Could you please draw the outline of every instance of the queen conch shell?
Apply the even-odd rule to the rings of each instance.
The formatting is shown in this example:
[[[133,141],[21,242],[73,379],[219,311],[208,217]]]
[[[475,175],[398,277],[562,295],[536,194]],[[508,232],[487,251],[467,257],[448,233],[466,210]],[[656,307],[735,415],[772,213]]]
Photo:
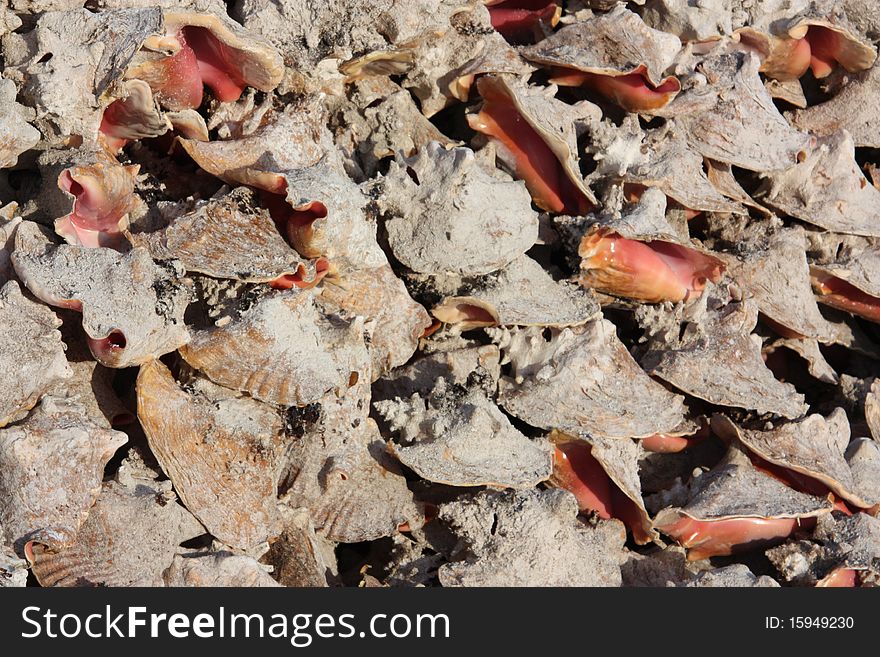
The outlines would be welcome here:
[[[39,406],[23,421],[0,432],[0,521],[7,544],[20,550],[26,542],[35,538],[54,546],[72,543],[100,492],[105,466],[118,448],[128,441],[125,434],[102,427],[88,417],[85,407],[46,395]]]
[[[271,407],[246,397],[218,396],[216,391],[197,387],[191,392],[181,388],[167,368],[159,361],[152,361],[141,366],[137,381],[138,415],[152,450],[163,469],[174,484],[184,506],[200,520],[212,535],[227,545],[250,552],[274,537],[278,531],[276,475],[283,451],[282,424],[278,413]]]
[[[152,35],[144,41],[141,51],[125,72],[126,78],[143,80],[149,84],[161,104],[168,109],[175,111],[199,107],[202,103],[203,85],[209,87],[217,99],[223,102],[238,100],[246,85],[265,92],[273,90],[282,80],[284,69],[280,53],[265,40],[247,31],[226,16],[210,13],[183,12],[167,10],[163,12],[164,32]]]
[[[16,102],[16,87],[12,81],[0,79],[0,169],[15,166],[20,155],[35,146],[40,138],[40,132],[27,122],[25,108]]]
[[[145,249],[137,248],[124,254],[105,248],[90,248],[66,245],[53,246],[40,231],[36,223],[24,222],[16,233],[16,249],[12,257],[16,273],[32,293],[45,303],[82,312],[82,322],[93,356],[105,366],[119,368],[142,363],[174,350],[189,340],[189,333],[183,321],[183,314],[189,295],[186,283],[173,273],[155,264]]]
[[[522,329],[502,338],[504,360],[511,365],[510,375],[500,378],[498,402],[510,414],[533,426],[548,430],[556,429],[573,434],[583,433],[604,438],[646,437],[659,433],[689,433],[683,398],[669,391],[646,375],[617,337],[613,324],[600,317],[579,327],[550,330],[548,338],[540,329]]]
[[[383,179],[379,204],[386,217],[385,226],[392,251],[398,260],[414,271],[426,274],[454,273],[461,275],[485,274],[502,268],[529,249],[538,238],[538,216],[530,207],[530,197],[522,183],[497,180],[481,169],[470,149],[462,148],[444,149],[438,142],[432,142],[408,159],[399,158]]]

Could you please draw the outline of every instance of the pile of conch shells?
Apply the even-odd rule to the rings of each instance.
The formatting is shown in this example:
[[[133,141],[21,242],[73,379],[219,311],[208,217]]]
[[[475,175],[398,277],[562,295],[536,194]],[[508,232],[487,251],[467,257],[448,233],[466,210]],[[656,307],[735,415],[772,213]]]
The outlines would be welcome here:
[[[871,0],[238,0],[9,0],[0,18],[0,586],[538,586],[871,586],[880,583],[880,264],[880,14]]]

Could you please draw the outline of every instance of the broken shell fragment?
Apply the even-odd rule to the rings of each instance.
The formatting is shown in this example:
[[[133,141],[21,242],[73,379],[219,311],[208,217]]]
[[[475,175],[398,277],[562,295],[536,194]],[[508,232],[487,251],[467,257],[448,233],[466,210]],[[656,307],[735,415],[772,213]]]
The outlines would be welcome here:
[[[555,446],[553,473],[550,483],[574,494],[581,512],[595,511],[602,519],[616,518],[621,521],[632,531],[635,542],[641,546],[658,537],[654,530],[642,498],[638,470],[641,451],[637,442],[630,440],[611,440],[592,437],[586,434],[574,436],[554,431],[549,438]]]
[[[462,275],[485,274],[503,268],[533,245],[538,237],[538,215],[530,208],[530,196],[521,182],[495,180],[479,166],[471,150],[464,148],[444,149],[438,142],[431,142],[409,159],[398,158],[382,181],[382,195],[378,201],[384,214],[389,243],[395,258],[415,272],[430,274],[452,273]]]
[[[533,426],[549,430],[555,429],[574,434],[586,433],[593,437],[616,438],[646,437],[659,433],[689,433],[683,397],[670,392],[646,375],[617,337],[614,325],[600,317],[580,327],[550,330],[546,338],[540,329],[524,329],[513,332],[502,344],[505,362],[510,361],[510,374],[499,381],[499,403],[509,413]]]
[[[43,587],[100,586],[158,586],[162,584],[162,574],[171,564],[179,544],[202,534],[204,529],[177,501],[169,486],[143,479],[132,487],[113,481],[105,483],[98,498],[72,545],[55,550],[39,541],[33,541],[25,544],[25,554],[38,581]]]
[[[203,86],[208,86],[219,102],[237,101],[247,85],[268,93],[281,82],[284,69],[281,55],[268,43],[261,38],[248,32],[229,18],[216,14],[165,11],[164,16],[164,36],[155,35],[145,41],[141,54],[126,70],[126,78],[146,81],[162,105],[174,111],[198,107],[202,104]]]
[[[287,506],[278,505],[283,527],[279,539],[272,543],[264,559],[272,566],[275,578],[282,586],[293,587],[328,587],[328,575],[334,571],[336,566],[330,542],[317,536],[307,507],[292,509]]]
[[[868,182],[855,159],[855,147],[850,135],[843,130],[818,140],[816,146],[805,160],[785,171],[770,174],[756,197],[763,203],[793,217],[833,232],[880,237],[880,191]]]
[[[150,233],[128,233],[129,240],[136,246],[145,247],[156,260],[178,260],[187,271],[201,273],[217,278],[269,283],[275,288],[312,287],[328,272],[329,264],[324,258],[313,262],[304,261],[285,241],[278,231],[268,210],[261,207],[255,192],[241,186],[220,197],[197,203],[193,210],[177,217],[166,228]]]
[[[29,299],[23,295],[17,281],[7,281],[0,291],[0,322],[4,328],[0,335],[0,428],[24,417],[30,409],[36,405],[42,395],[59,382],[70,378],[72,374],[64,354],[64,347],[58,329],[62,323],[53,312],[44,306]]]
[[[66,245],[52,246],[34,223],[24,221],[16,233],[16,250],[12,257],[16,273],[32,293],[45,303],[82,312],[82,322],[93,356],[104,366],[118,368],[140,364],[174,350],[189,340],[189,333],[183,321],[183,314],[189,295],[187,286],[172,273],[154,263],[145,249],[136,248],[124,255],[107,248],[88,248]]]
[[[24,421],[0,431],[0,521],[7,544],[20,550],[26,542],[36,538],[56,548],[71,543],[100,493],[105,466],[117,449],[128,440],[125,434],[100,427],[88,418],[84,407],[47,396]]]
[[[679,390],[715,404],[756,410],[760,413],[773,413],[794,419],[802,416],[807,410],[803,396],[790,384],[778,381],[763,362],[760,345],[752,339],[751,332],[757,322],[757,308],[749,302],[732,302],[715,310],[710,310],[699,320],[674,321],[675,329],[666,333],[651,344],[640,362],[649,373],[669,383]]]
[[[278,530],[276,476],[283,449],[281,418],[274,409],[249,398],[221,397],[203,386],[190,392],[180,387],[168,369],[160,361],[152,361],[141,366],[137,381],[138,415],[152,450],[163,469],[174,484],[183,504],[217,539],[234,548],[251,551],[275,536]]]
[[[610,12],[565,26],[537,44],[523,50],[523,55],[531,61],[553,69],[550,81],[561,86],[588,86],[629,112],[648,112],[667,105],[681,89],[680,81],[674,76],[663,77],[663,73],[671,66],[682,45],[677,36],[649,28],[639,16],[620,5],[616,5]]]
[[[455,486],[487,486],[513,488],[530,488],[547,479],[551,473],[551,450],[546,441],[531,440],[517,430],[495,404],[479,391],[469,392],[440,378],[427,397],[415,394],[410,398],[375,402],[374,407],[399,437],[397,441],[388,443],[390,450],[401,462],[429,481]]]
[[[599,313],[599,305],[591,294],[565,282],[557,282],[536,262],[526,256],[521,256],[490,277],[463,280],[454,296],[449,296],[430,311],[440,321],[458,326],[462,330],[492,326],[575,326],[590,321]]]
[[[356,321],[349,324],[324,316],[316,306],[311,293],[293,291],[270,294],[242,312],[238,318],[223,326],[196,332],[189,343],[180,348],[180,353],[187,362],[217,384],[247,393],[256,399],[281,406],[302,406],[316,401],[329,391],[344,385],[348,381],[349,373],[344,364],[346,347],[362,341],[362,324]]]
[[[581,175],[577,159],[578,151],[571,107],[533,88],[512,85],[504,76],[484,76],[477,81],[477,89],[484,102],[478,114],[468,114],[467,119],[471,128],[492,138],[518,178],[524,180],[537,206],[548,211],[573,215],[583,214],[591,209],[597,202]],[[585,118],[597,118],[598,108],[588,104],[578,109]]]
[[[875,322],[880,322],[880,253],[874,240],[828,234],[830,245],[834,247],[833,254],[818,253],[810,268],[812,285],[817,301],[823,304]]]
[[[583,525],[576,520],[578,509],[574,496],[562,489],[495,492],[483,492],[469,498],[443,505],[439,512],[439,520],[450,526],[453,532],[463,540],[463,547],[458,560],[443,565],[438,572],[442,586],[621,586],[620,566],[625,532],[617,521],[601,521],[593,525]]]
[[[798,492],[786,486],[775,478],[756,469],[740,451],[732,449],[721,463],[710,471],[699,475],[691,484],[690,498],[683,507],[663,509],[655,518],[655,527],[688,549],[688,560],[695,560],[734,553],[780,542],[801,527],[810,527],[817,516],[830,512],[830,503],[824,498]]]

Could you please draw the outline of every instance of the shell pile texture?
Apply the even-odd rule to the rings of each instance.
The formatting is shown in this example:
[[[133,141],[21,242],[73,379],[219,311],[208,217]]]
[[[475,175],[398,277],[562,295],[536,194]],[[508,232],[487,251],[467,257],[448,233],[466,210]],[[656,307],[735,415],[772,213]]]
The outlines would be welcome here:
[[[872,3],[859,0],[671,0],[510,2],[506,0],[167,0],[15,1],[0,17],[0,586],[873,586],[880,582],[880,26]]]

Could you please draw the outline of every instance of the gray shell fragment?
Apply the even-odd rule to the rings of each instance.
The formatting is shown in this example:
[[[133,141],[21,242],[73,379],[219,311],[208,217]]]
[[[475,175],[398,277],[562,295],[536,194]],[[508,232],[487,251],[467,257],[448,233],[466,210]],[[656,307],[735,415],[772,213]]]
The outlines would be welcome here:
[[[503,268],[531,247],[538,238],[538,215],[531,208],[531,197],[522,182],[496,180],[479,166],[472,151],[466,148],[444,149],[438,142],[431,142],[410,159],[398,158],[383,181],[380,207],[388,218],[385,224],[391,249],[398,260],[414,271],[426,274],[452,273],[466,276],[484,274]]]
[[[20,550],[25,542],[36,538],[45,543],[60,547],[73,541],[100,492],[105,466],[117,449],[127,441],[126,434],[101,427],[88,418],[83,407],[45,396],[42,402],[24,421],[0,431],[0,530],[6,535],[4,543]]]
[[[0,334],[0,410],[0,427],[20,419],[38,402],[40,397],[58,382],[70,378],[73,374],[66,361],[60,331],[61,321],[50,309],[23,296],[17,282],[9,281],[0,290],[0,323],[4,327]]]
[[[96,359],[105,366],[118,368],[136,365],[174,350],[189,340],[189,333],[183,321],[183,314],[189,299],[188,287],[174,274],[154,263],[145,249],[137,248],[123,255],[109,248],[90,248],[68,245],[52,246],[48,244],[36,225],[30,222],[23,222],[16,234],[16,247],[12,260],[17,274],[32,293],[47,303],[68,308],[81,308],[83,329],[92,341],[90,346]]]
[[[650,373],[666,381],[682,391],[715,404],[751,409],[763,413],[773,413],[794,419],[802,416],[807,410],[803,397],[792,385],[778,381],[763,362],[760,345],[749,335],[757,322],[757,308],[749,302],[732,302],[714,310],[708,310],[702,318],[684,321],[681,327],[655,340],[641,360],[641,365]]]
[[[821,351],[818,340],[808,338],[790,338],[777,340],[764,347],[763,354],[771,353],[779,348],[786,348],[798,354],[806,363],[809,374],[817,379],[826,383],[837,384],[839,380],[837,373],[827,361]],[[830,342],[837,343],[836,333]]]
[[[187,271],[205,274],[213,277],[256,282],[269,282],[286,275],[296,275],[304,282],[314,281],[316,275],[315,264],[304,261],[284,240],[266,209],[260,207],[255,193],[247,188],[240,187],[221,197],[198,203],[193,210],[175,218],[169,226],[151,233],[133,233],[128,237],[134,245],[146,248],[154,259],[161,260],[177,259]]]
[[[811,137],[790,127],[774,105],[759,76],[759,60],[755,54],[735,51],[709,57],[700,64],[706,75],[715,81],[711,84],[683,93],[663,111],[671,116],[675,116],[692,147],[705,157],[753,171],[764,172],[788,169],[799,161],[799,157],[810,148]],[[678,107],[687,108],[690,103],[698,105],[700,109],[679,113]]]
[[[658,433],[676,433],[688,427],[683,397],[670,392],[646,375],[617,337],[614,325],[603,319],[596,319],[579,328],[553,330],[548,340],[537,328],[513,332],[503,345],[505,362],[511,362],[511,376],[502,378],[499,384],[499,402],[508,412],[533,426],[549,430],[556,429],[575,434],[585,432],[592,436],[612,438],[646,437]]]
[[[756,587],[767,588],[778,588],[780,584],[770,577],[765,575],[758,577],[753,574],[745,564],[732,564],[717,569],[704,571],[695,577],[693,581],[689,582],[684,586],[692,588],[709,587],[720,587],[727,588],[731,587],[746,588]]]
[[[177,502],[169,481],[164,484],[137,478],[130,486],[111,481],[104,484],[101,494],[81,528],[74,543],[63,549],[55,551],[39,543],[27,545],[25,552],[34,573],[42,586],[106,586],[119,587],[142,586],[160,586],[163,581],[162,574],[171,564],[179,544],[202,534],[205,529]]]
[[[775,322],[800,335],[826,342],[832,341],[835,332],[834,328],[820,313],[811,287],[809,267],[806,256],[806,242],[803,228],[791,227],[772,233],[763,235],[758,239],[739,244],[735,256],[720,255],[728,266],[728,272],[753,299],[759,311]]]
[[[647,0],[644,7],[640,12],[645,22],[653,28],[677,35],[684,41],[702,41],[715,39],[723,35],[731,34],[733,27],[730,9],[731,0],[700,0],[697,4],[691,0]]]
[[[869,513],[876,513],[880,508],[880,444],[870,438],[858,438],[853,440],[847,448],[845,454],[846,461],[852,474],[854,492],[869,509]]]
[[[307,291],[291,291],[270,294],[242,313],[240,317],[220,327],[196,332],[190,343],[181,348],[180,353],[187,362],[217,384],[247,393],[259,400],[283,406],[304,405],[315,401],[330,390],[343,385],[350,375],[344,364],[346,354],[338,352],[353,339],[357,343],[362,340],[362,323],[343,325],[324,316],[316,306],[313,295]]]
[[[239,555],[226,551],[202,552],[175,555],[171,564],[163,574],[163,582],[166,587],[276,587],[282,586],[271,577],[268,567],[261,564],[252,557],[244,555]]]
[[[27,563],[24,559],[20,559],[14,552],[3,546],[0,550],[0,588],[18,588],[26,586],[28,574]]]
[[[392,453],[405,465],[427,480],[455,486],[491,486],[509,488],[530,488],[547,479],[552,471],[552,452],[549,443],[528,438],[518,431],[492,401],[482,393],[447,384],[445,379],[440,378],[431,393],[425,397],[415,394],[410,398],[375,402],[374,406],[399,436],[398,440],[389,444]]]
[[[486,326],[573,326],[580,325],[593,319],[600,311],[599,304],[591,293],[575,285],[564,282],[556,282],[542,266],[530,258],[524,255],[517,258],[500,271],[492,275],[463,282],[455,295],[448,297],[440,304],[432,309],[431,313],[442,322],[458,325],[463,330]]]
[[[576,518],[578,511],[574,496],[564,490],[484,492],[471,498],[443,505],[438,516],[460,537],[459,553],[463,560],[442,565],[439,572],[440,582],[446,586],[621,586],[620,564],[623,559],[622,548],[626,532],[618,521],[607,521],[591,526],[582,525]]]
[[[868,182],[855,159],[855,147],[850,135],[843,131],[818,140],[816,147],[804,161],[783,172],[771,174],[757,195],[761,201],[779,211],[830,231],[876,237],[880,235],[880,191]]]
[[[168,369],[159,360],[141,365],[137,381],[138,415],[152,451],[173,483],[183,503],[217,539],[232,547],[252,552],[275,536],[279,528],[276,507],[276,476],[284,449],[281,420],[273,408],[249,398],[219,397],[214,391],[195,388],[191,393],[179,386]]]

